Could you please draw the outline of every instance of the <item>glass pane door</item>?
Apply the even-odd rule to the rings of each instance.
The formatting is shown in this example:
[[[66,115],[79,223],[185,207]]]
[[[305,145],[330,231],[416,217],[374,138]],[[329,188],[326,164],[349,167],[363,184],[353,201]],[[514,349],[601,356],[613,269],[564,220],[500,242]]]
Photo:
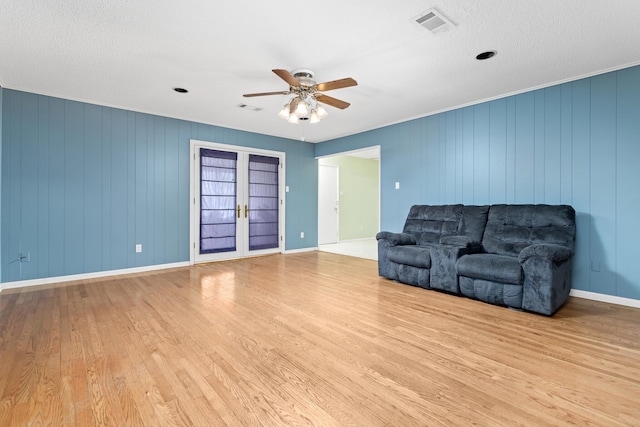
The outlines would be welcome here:
[[[237,153],[205,149],[201,147],[200,155],[200,254],[205,254],[236,251],[237,247],[236,242],[237,208]]]
[[[275,157],[270,157],[250,154],[248,166],[249,213],[249,250],[260,250],[279,247],[279,183],[278,179],[279,159]]]
[[[193,197],[191,215],[191,260],[196,263],[281,252],[284,248],[282,235],[284,192],[284,187],[280,176],[285,157],[278,152],[245,150],[241,147],[237,147],[201,142],[192,140],[192,156],[191,182]]]

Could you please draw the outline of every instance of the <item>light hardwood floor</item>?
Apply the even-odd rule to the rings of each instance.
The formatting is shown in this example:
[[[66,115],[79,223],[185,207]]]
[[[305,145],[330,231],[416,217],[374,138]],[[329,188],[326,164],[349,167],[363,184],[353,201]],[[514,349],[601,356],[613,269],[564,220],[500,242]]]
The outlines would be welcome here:
[[[375,261],[319,252],[277,255],[17,291],[0,293],[0,425],[112,425],[123,426],[146,425],[316,425],[320,426],[501,425],[640,425],[640,310],[573,298],[553,318],[518,312],[459,297],[416,288],[379,278]]]

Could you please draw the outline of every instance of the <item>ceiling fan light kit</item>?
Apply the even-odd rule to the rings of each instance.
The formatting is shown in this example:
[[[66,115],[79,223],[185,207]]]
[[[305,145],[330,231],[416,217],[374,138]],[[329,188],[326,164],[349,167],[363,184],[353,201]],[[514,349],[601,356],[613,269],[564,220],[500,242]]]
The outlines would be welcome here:
[[[323,118],[327,117],[328,114],[324,108],[318,103],[316,99],[311,96],[301,97],[301,95],[296,95],[289,100],[283,107],[278,114],[278,116],[292,123],[298,123],[298,120],[309,120],[310,123],[318,123]]]
[[[246,97],[250,97],[274,95],[293,95],[280,111],[277,115],[290,123],[298,124],[301,119],[313,123],[317,123],[329,115],[321,104],[322,103],[341,109],[347,108],[350,104],[346,102],[326,95],[322,92],[347,87],[356,86],[357,82],[353,78],[348,78],[317,84],[313,78],[314,74],[313,71],[305,69],[295,70],[291,72],[281,69],[271,70],[282,79],[289,84],[289,91],[255,93],[243,95]]]
[[[298,124],[299,120],[299,117],[295,114],[290,114],[290,115],[287,120],[290,123],[294,124]]]

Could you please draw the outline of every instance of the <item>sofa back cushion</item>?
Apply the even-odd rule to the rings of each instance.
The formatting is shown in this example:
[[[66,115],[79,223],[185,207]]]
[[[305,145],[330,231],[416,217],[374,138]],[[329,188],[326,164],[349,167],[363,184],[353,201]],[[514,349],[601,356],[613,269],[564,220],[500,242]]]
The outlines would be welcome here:
[[[482,242],[486,252],[495,254],[517,256],[522,249],[532,244],[545,243],[558,244],[574,250],[575,232],[575,211],[571,206],[563,205],[492,205],[489,210],[487,223]]]
[[[460,235],[468,236],[472,240],[476,242],[481,242],[483,237],[488,217],[489,205],[481,206],[465,205],[463,208],[463,213],[461,225],[459,232]]]
[[[457,204],[455,205],[440,205],[436,206],[428,205],[415,205],[411,207],[404,226],[403,233],[413,234],[416,238],[418,245],[438,244],[442,236],[456,235],[460,228],[463,209],[463,204]]]

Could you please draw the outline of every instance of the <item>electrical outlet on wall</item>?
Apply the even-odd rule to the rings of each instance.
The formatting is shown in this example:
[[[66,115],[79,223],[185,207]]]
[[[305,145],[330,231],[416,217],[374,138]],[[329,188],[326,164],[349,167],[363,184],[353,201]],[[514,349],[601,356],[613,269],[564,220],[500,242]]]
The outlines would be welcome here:
[[[137,253],[141,253],[142,251],[142,245],[140,244],[136,244],[135,247],[135,252]]]
[[[301,232],[300,234],[300,238],[304,238],[304,232]]]

